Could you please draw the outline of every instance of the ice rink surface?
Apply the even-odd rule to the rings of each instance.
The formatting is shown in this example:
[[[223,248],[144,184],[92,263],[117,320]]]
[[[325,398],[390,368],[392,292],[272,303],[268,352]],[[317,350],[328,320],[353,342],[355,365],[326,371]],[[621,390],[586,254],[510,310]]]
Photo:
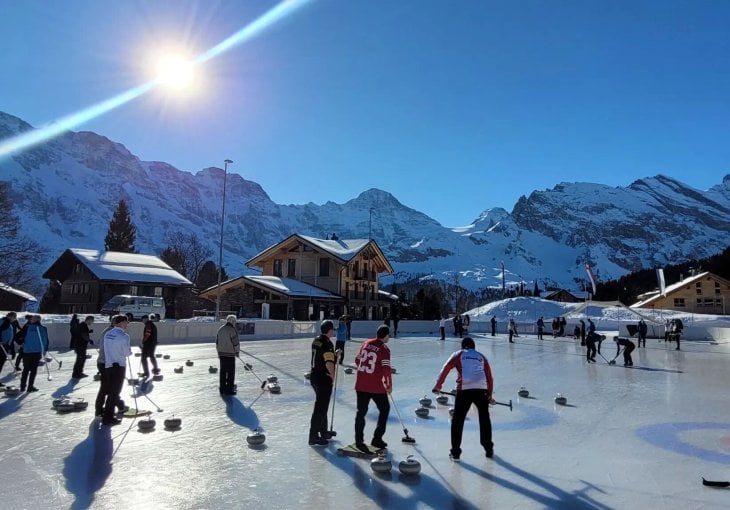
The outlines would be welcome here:
[[[730,490],[704,487],[700,479],[730,480],[730,349],[725,345],[684,341],[681,352],[653,338],[634,352],[634,368],[624,368],[620,357],[612,367],[599,356],[597,364],[586,364],[583,348],[574,339],[522,336],[510,345],[505,336],[474,335],[478,349],[490,359],[495,377],[495,398],[513,402],[513,412],[503,406],[491,407],[496,456],[487,460],[478,441],[478,421],[473,411],[466,422],[461,464],[449,461],[449,406],[437,405],[430,392],[442,363],[460,345],[456,338],[410,337],[391,339],[392,363],[396,370],[393,394],[415,445],[402,444],[403,431],[393,408],[385,437],[394,470],[386,476],[373,473],[367,460],[338,456],[335,448],[354,442],[354,376],[339,370],[334,417],[335,440],[327,448],[312,448],[306,444],[314,394],[304,377],[310,358],[310,339],[242,342],[243,358],[260,378],[277,375],[282,393],[261,392],[259,380],[237,363],[238,396],[222,398],[217,392],[217,374],[208,373],[209,365],[219,366],[213,345],[159,345],[158,352],[172,356],[160,361],[165,380],[152,384],[147,398],[137,398],[139,408],[151,410],[159,425],[151,432],[141,433],[134,418],[114,427],[101,426],[92,414],[97,385],[90,377],[74,385],[69,379],[73,353],[56,354],[64,367],[49,362],[50,382],[42,366],[36,384],[40,392],[0,399],[2,509],[102,508],[215,509],[434,508],[438,509],[531,508],[599,509],[668,509],[729,508]],[[52,399],[64,394],[93,401],[88,410],[59,415],[52,408]],[[423,467],[419,476],[401,476],[397,463],[413,454]],[[427,394],[434,400],[428,419],[414,415],[420,398]],[[250,447],[245,438],[257,427],[267,435],[263,447]],[[165,431],[161,422],[173,415],[183,420],[178,432]],[[377,413],[372,404],[365,432],[370,439]],[[345,361],[351,363],[360,341],[347,343]],[[610,360],[616,353],[615,344],[607,339],[601,351]],[[6,384],[19,384],[6,367],[0,380]],[[126,385],[122,397],[133,407],[132,387]],[[565,407],[553,403],[558,391],[568,399]],[[95,359],[87,361],[86,374],[95,373]],[[522,385],[531,392],[527,399],[516,395]],[[454,388],[453,371],[443,389]],[[140,358],[130,358],[136,373]],[[184,373],[172,372],[184,365]]]

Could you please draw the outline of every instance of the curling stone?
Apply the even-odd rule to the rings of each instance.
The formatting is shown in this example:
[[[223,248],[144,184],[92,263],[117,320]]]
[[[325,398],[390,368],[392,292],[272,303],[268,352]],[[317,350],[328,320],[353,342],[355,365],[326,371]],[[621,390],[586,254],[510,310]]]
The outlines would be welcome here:
[[[170,355],[168,354],[166,354],[161,357],[165,360],[169,360],[170,359]]]
[[[377,473],[389,473],[392,468],[392,462],[383,456],[379,456],[371,460],[370,465],[372,470]]]
[[[428,417],[429,415],[429,409],[425,407],[420,407],[415,410],[415,414],[419,417]]]
[[[101,374],[99,373],[95,373],[93,377],[94,381],[100,381],[101,379]]]
[[[449,414],[452,418],[454,414],[454,408],[450,408],[449,410]]]
[[[448,400],[448,396],[442,395],[440,395],[436,397],[436,402],[443,405],[448,404],[449,398]]]
[[[19,395],[20,391],[18,387],[12,386],[7,386],[5,389],[5,395],[8,396],[15,396]]]
[[[56,410],[61,413],[66,413],[74,410],[75,409],[75,405],[71,401],[67,400],[61,403],[60,403],[56,406]]]
[[[423,407],[430,407],[432,404],[432,399],[426,396],[425,396],[419,400],[419,404]]]
[[[420,462],[415,459],[413,455],[409,455],[406,460],[399,462],[399,470],[402,474],[407,475],[415,475],[419,474],[421,470],[421,466]]]
[[[135,352],[134,356],[137,357],[141,357],[141,352]]]
[[[149,418],[145,420],[141,420],[137,423],[139,431],[150,431],[155,428],[156,422],[153,418]]]
[[[396,374],[397,372],[397,371],[395,367],[391,367],[391,372],[392,374]]]
[[[62,403],[70,401],[69,397],[65,395],[61,396],[62,397],[57,398],[52,401],[52,405],[55,409],[56,408]]]
[[[85,399],[77,399],[73,402],[74,408],[74,409],[78,411],[87,409],[89,404],[89,402],[84,400]]]
[[[277,381],[272,383],[268,383],[267,386],[268,390],[273,394],[278,394],[281,392],[281,388]]]
[[[158,353],[156,353],[155,356],[157,358],[161,358],[162,356],[162,354]]]
[[[48,356],[44,358],[44,361],[47,363],[49,363],[54,359],[49,356]]]
[[[185,364],[186,366],[191,367],[195,364],[194,363],[192,360],[187,360]]]
[[[351,367],[347,367],[344,369],[344,373],[348,374],[352,374],[353,373],[353,369]]]
[[[153,381],[154,381],[158,382],[163,380],[163,375],[161,374],[157,374],[153,375]]]
[[[173,417],[165,419],[164,422],[164,427],[167,429],[179,429],[181,426],[182,421],[181,418],[177,418],[173,416]]]
[[[527,397],[529,396],[529,392],[524,386],[519,389],[518,394],[521,397]]]
[[[183,373],[183,366],[179,366],[179,367],[174,368],[174,373]]]
[[[267,377],[267,381],[270,383],[274,383],[278,382],[278,377],[272,374]]]
[[[247,435],[246,440],[249,445],[256,446],[261,445],[265,442],[266,436],[261,432],[256,429],[251,433]]]
[[[555,398],[554,400],[556,404],[561,405],[566,405],[567,403],[567,398],[565,397],[560,393],[558,393]]]
[[[310,380],[311,376],[311,372],[309,371],[304,373],[304,377],[306,380]]]
[[[218,372],[218,368],[214,366],[210,365],[208,371],[209,373],[213,374]]]

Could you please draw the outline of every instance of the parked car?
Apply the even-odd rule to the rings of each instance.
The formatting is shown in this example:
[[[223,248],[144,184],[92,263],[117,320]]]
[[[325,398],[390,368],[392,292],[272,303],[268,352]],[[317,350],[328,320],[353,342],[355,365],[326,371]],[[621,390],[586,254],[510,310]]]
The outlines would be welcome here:
[[[131,320],[139,319],[145,315],[155,315],[160,318],[164,318],[166,310],[165,305],[164,298],[160,297],[125,295],[116,295],[103,305],[100,312],[101,314],[110,315],[121,314],[125,315]]]

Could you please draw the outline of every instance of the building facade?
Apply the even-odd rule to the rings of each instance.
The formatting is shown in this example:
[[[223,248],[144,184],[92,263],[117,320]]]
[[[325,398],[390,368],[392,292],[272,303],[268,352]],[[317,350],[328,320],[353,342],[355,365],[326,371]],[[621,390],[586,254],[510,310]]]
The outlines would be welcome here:
[[[702,272],[691,276],[671,285],[667,286],[663,295],[658,290],[639,296],[640,301],[632,305],[632,308],[652,308],[678,311],[699,314],[727,315],[730,310],[730,281],[709,272]]]

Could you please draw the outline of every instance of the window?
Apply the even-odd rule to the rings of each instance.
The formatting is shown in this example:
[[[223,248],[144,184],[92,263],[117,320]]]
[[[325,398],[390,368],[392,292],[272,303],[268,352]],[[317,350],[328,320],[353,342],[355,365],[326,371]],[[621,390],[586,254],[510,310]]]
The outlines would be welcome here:
[[[273,264],[273,276],[277,276],[279,277],[283,276],[283,263],[282,259],[274,259]]]
[[[162,287],[155,287],[154,290],[154,296],[157,297],[162,297]]]
[[[329,259],[325,258],[320,258],[319,261],[319,276],[329,276]]]
[[[674,307],[685,307],[685,299],[683,298],[674,298]]]
[[[719,282],[715,282],[714,286],[715,288],[715,293],[716,295],[720,295],[721,293],[721,287]]]
[[[290,277],[296,277],[296,259],[289,258],[288,261],[287,276]]]
[[[138,292],[138,287],[136,286],[130,286],[129,289],[129,294],[134,295],[136,296]]]

